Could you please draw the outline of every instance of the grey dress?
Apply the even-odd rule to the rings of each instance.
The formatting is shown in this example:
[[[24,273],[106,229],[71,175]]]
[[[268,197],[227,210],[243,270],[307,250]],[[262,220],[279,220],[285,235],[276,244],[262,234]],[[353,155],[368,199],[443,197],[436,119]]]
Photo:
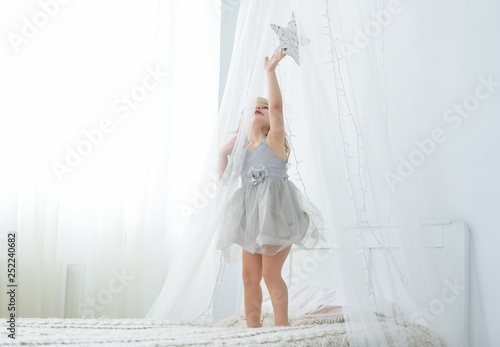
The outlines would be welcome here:
[[[286,161],[277,156],[268,145],[267,136],[255,147],[247,150],[241,173],[242,186],[238,189],[228,203],[221,220],[217,242],[217,248],[222,250],[227,261],[229,254],[229,249],[233,244],[237,244],[250,253],[257,253],[265,255],[273,255],[287,247],[293,244],[304,247],[307,240],[315,242],[325,239],[321,229],[322,223],[322,218],[319,211],[289,178],[286,169]]]

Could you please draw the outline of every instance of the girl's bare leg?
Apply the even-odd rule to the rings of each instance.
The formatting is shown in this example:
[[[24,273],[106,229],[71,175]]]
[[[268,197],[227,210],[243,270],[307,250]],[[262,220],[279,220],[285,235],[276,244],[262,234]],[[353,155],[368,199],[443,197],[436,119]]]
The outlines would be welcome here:
[[[262,278],[262,255],[257,253],[252,254],[243,249],[242,252],[242,274],[244,286],[244,300],[245,310],[248,328],[260,327],[261,325],[262,294],[262,289],[260,285]]]
[[[292,245],[272,256],[262,256],[262,273],[265,282],[270,294],[275,317],[275,326],[289,326],[288,315],[288,290],[286,284],[281,275],[282,268],[292,246]]]

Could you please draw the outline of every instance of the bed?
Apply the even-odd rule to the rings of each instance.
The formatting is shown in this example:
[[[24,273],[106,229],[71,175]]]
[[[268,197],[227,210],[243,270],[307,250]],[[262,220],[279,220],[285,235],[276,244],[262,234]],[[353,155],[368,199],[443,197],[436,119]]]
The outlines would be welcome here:
[[[7,339],[5,332],[0,338],[1,346],[31,345],[119,346],[123,345],[146,346],[198,346],[203,345],[218,346],[255,345],[279,346],[349,346],[348,342],[341,303],[342,299],[337,296],[334,283],[330,277],[320,276],[316,271],[308,273],[306,281],[294,281],[298,270],[305,265],[309,253],[301,249],[293,248],[285,264],[283,274],[289,285],[289,316],[290,326],[275,327],[271,304],[267,289],[263,285],[264,298],[262,310],[262,328],[247,328],[244,310],[219,318],[212,322],[198,322],[136,319],[117,319],[101,318],[95,319],[17,318],[17,340]],[[428,246],[439,252],[446,258],[450,252],[454,252],[454,259],[461,259],[449,274],[463,281],[467,280],[467,263],[468,259],[467,228],[463,223],[452,221],[432,221],[426,224],[426,231],[433,235]],[[425,326],[408,320],[399,323],[415,346],[433,346],[431,334]],[[454,304],[461,309],[464,331],[468,331],[467,317],[466,295],[462,295]],[[370,256],[373,266],[377,266],[378,244],[374,241],[370,248]],[[376,232],[391,232],[391,227],[379,226]],[[323,261],[315,266],[333,266],[327,261]],[[380,315],[382,327],[389,318]],[[398,307],[404,313],[405,307]]]
[[[262,311],[263,326],[259,328],[247,328],[243,310],[226,318],[209,323],[201,323],[159,320],[129,319],[50,319],[18,318],[18,339],[9,341],[2,341],[2,346],[33,345],[65,346],[69,345],[82,346],[120,346],[124,345],[145,346],[198,346],[202,345],[219,346],[254,346],[258,345],[275,346],[349,346],[341,308],[336,306],[323,305],[300,316],[290,317],[290,326],[273,327],[273,313],[266,308]],[[432,346],[430,336],[426,328],[417,324],[406,323],[405,332],[419,343],[414,346]]]

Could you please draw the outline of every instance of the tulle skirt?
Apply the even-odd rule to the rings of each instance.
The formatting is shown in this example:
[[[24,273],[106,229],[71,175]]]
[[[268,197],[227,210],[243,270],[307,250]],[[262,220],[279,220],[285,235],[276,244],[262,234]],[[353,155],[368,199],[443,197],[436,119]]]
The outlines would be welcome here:
[[[286,178],[276,177],[265,177],[267,178],[255,185],[251,183],[244,185],[238,189],[228,202],[220,220],[217,241],[217,248],[222,250],[226,261],[232,261],[230,248],[236,244],[251,253],[257,253],[265,255],[273,255],[293,244],[303,248],[311,248],[315,246],[321,241],[325,241],[322,213],[309,199],[306,195],[299,190],[294,183]]]

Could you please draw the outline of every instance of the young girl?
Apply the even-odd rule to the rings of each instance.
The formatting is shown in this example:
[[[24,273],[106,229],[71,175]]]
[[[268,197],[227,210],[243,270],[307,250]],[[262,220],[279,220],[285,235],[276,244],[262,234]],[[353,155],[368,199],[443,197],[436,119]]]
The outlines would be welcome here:
[[[226,250],[235,243],[242,247],[242,274],[244,286],[244,299],[247,327],[261,327],[262,292],[260,282],[263,277],[270,294],[274,312],[274,326],[288,326],[288,293],[287,286],[281,275],[283,265],[290,251],[292,244],[302,245],[311,237],[319,240],[318,227],[320,215],[310,211],[317,210],[288,178],[287,164],[290,151],[286,138],[283,116],[282,98],[275,71],[277,64],[286,56],[281,48],[280,53],[270,58],[265,57],[265,68],[268,80],[269,100],[262,98],[257,99],[251,131],[245,143],[246,154],[241,173],[242,187],[238,189],[228,203],[224,213],[217,243],[217,249]],[[224,172],[228,162],[228,156],[232,153],[236,136],[220,149],[219,164],[219,178]]]

